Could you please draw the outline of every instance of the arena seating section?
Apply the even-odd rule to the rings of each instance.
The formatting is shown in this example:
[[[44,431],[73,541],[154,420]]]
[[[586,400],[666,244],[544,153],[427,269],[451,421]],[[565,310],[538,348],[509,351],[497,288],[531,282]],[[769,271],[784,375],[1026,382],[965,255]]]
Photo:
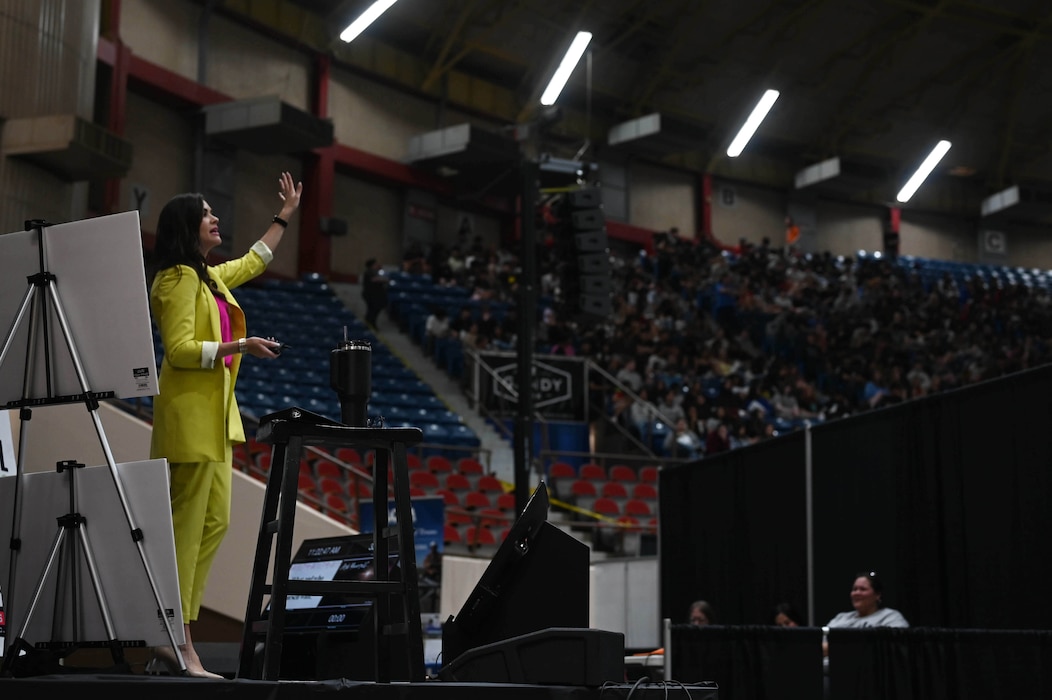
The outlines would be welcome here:
[[[413,496],[440,495],[446,503],[446,548],[488,554],[500,541],[515,516],[513,486],[487,474],[478,457],[479,439],[457,414],[451,411],[425,382],[349,311],[319,275],[307,275],[296,281],[269,279],[237,290],[237,297],[252,322],[252,335],[276,337],[292,347],[275,363],[245,357],[236,391],[248,428],[262,416],[294,405],[339,421],[341,407],[329,381],[329,354],[345,338],[371,342],[373,393],[368,406],[369,418],[390,426],[413,425],[424,430],[424,444],[410,456]],[[597,465],[555,460],[546,465],[548,482],[555,497],[589,522],[587,532],[613,531],[626,542],[634,535],[657,532],[657,465]],[[472,299],[468,288],[435,284],[428,275],[393,272],[387,314],[419,346],[426,349],[424,327],[428,315],[441,306],[452,320],[467,307],[476,318],[485,306],[500,321],[513,305],[506,301]],[[333,454],[314,449],[305,459],[301,484],[304,500],[332,516],[356,524],[357,499],[371,497],[371,459],[346,448]],[[964,297],[969,281],[994,286],[1019,284],[1052,291],[1052,272],[900,255],[894,264],[919,276],[926,289],[952,282]],[[450,338],[426,350],[433,361],[451,377],[459,378],[463,370],[463,353],[458,340]],[[242,467],[265,479],[270,449],[251,439],[235,456]],[[668,428],[657,422],[652,444],[658,448]],[[705,393],[714,399],[723,388],[715,381],[705,385]],[[779,433],[801,427],[782,421],[776,427]],[[639,542],[618,547],[627,553],[637,548]],[[155,330],[158,363],[163,352]],[[876,257],[859,250],[858,258]],[[139,404],[149,409],[148,398]]]

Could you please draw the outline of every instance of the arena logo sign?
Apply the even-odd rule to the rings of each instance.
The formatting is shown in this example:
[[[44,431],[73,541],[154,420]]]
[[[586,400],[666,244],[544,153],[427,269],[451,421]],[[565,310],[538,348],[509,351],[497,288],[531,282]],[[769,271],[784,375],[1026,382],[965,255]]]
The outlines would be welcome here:
[[[571,373],[543,362],[536,361],[532,364],[531,379],[531,386],[533,394],[534,407],[539,409],[547,406],[569,401],[572,397],[573,384]],[[493,390],[495,395],[506,400],[517,402],[519,384],[517,375],[518,367],[514,363],[496,369],[494,373],[498,379],[494,384]]]

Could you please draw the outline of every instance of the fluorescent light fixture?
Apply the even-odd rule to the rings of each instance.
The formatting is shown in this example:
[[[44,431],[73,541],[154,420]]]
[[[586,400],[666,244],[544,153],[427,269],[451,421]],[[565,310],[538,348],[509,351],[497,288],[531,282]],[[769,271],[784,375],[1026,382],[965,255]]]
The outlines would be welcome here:
[[[359,35],[370,25],[384,12],[392,6],[398,0],[376,0],[373,4],[346,28],[340,33],[340,39],[349,43]]]
[[[781,93],[775,90],[767,90],[761,98],[727,149],[727,155],[732,158],[739,156]]]
[[[542,95],[540,100],[542,105],[549,106],[554,104],[587,47],[592,37],[591,32],[578,32]]]
[[[899,192],[896,197],[897,201],[904,203],[909,201],[934,168],[951,148],[951,142],[944,140],[940,140]]]

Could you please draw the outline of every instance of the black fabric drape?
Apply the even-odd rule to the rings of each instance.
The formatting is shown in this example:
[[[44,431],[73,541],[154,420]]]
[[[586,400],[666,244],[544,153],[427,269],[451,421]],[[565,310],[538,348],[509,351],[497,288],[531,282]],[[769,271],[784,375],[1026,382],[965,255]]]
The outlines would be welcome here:
[[[671,642],[667,660],[671,665],[672,680],[686,683],[713,681],[717,683],[719,700],[795,700],[799,698],[820,699],[822,694],[822,631],[817,628],[783,628],[771,626],[710,626],[672,625]]]
[[[687,621],[688,607],[693,600],[704,599],[713,604],[716,624],[770,624],[773,606],[780,601],[791,601],[798,610],[806,612],[806,533],[802,433],[784,439],[762,443],[723,456],[661,471],[661,614],[676,623]],[[675,472],[675,480],[665,481],[666,471]]]
[[[1029,630],[977,630],[918,628],[903,629],[873,628],[869,629],[832,629],[829,633],[829,700],[1020,700],[1052,697],[1052,632]]]
[[[806,610],[807,573],[805,443],[802,431],[660,473],[660,537],[661,615],[681,622],[692,599],[705,598],[714,605],[718,624],[755,624],[769,622],[770,607],[779,599],[788,599],[820,626],[850,605],[849,591],[856,572],[876,570],[885,584],[884,602],[900,610],[915,628],[1052,629],[1052,610],[1041,582],[1052,580],[1052,509],[1045,505],[1052,488],[1052,365],[812,427],[815,609]]]

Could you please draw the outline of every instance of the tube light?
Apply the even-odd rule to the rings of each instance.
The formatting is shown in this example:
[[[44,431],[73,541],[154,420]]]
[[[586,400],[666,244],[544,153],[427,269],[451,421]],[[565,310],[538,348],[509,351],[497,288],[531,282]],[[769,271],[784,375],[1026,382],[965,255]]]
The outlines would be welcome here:
[[[553,105],[557,99],[592,38],[592,33],[582,31],[577,34],[552,77],[541,97],[541,104],[547,106]]]
[[[896,197],[898,202],[905,203],[910,199],[951,147],[951,142],[944,140],[940,140],[899,192]]]
[[[377,0],[368,8],[353,22],[341,32],[340,39],[349,43],[359,35],[370,25],[384,12],[392,6],[398,0]]]
[[[727,149],[727,155],[733,158],[740,155],[760,125],[779,96],[779,91],[768,89],[763,95]]]

